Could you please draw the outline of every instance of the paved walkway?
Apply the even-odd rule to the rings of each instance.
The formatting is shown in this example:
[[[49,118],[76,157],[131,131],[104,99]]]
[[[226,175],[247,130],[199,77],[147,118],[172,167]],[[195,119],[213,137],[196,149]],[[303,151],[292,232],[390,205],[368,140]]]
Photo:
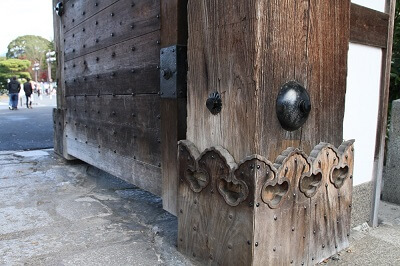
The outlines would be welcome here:
[[[54,155],[51,149],[25,152],[0,152],[0,265],[194,265],[191,261],[184,257],[176,250],[177,228],[177,218],[162,210],[161,199],[120,180],[99,172],[81,162],[67,162]],[[381,211],[381,226],[375,229],[361,228],[352,232],[350,249],[327,261],[325,265],[400,265],[400,207],[383,203]]]
[[[56,107],[56,96],[54,95],[43,95],[40,97],[37,96],[37,94],[34,94],[33,108],[42,107],[48,107],[46,106]],[[6,95],[0,95],[0,110],[4,109],[8,109],[9,103],[9,97]],[[26,100],[25,96],[21,94],[21,96],[18,103],[18,108],[21,109],[25,109],[26,107]],[[22,100],[22,105],[21,102],[21,98]]]

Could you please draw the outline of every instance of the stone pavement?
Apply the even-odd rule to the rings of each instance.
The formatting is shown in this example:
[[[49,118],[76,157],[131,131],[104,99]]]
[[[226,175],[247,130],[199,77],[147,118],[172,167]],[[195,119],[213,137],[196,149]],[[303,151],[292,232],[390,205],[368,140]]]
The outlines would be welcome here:
[[[183,256],[176,250],[177,228],[177,218],[162,210],[161,199],[141,190],[136,187],[102,172],[79,161],[69,163],[55,155],[51,149],[25,152],[0,152],[0,265],[194,265],[194,262]],[[380,218],[381,222],[380,228],[372,229],[365,226],[352,231],[350,248],[321,264],[328,265],[400,265],[400,206],[382,203]]]

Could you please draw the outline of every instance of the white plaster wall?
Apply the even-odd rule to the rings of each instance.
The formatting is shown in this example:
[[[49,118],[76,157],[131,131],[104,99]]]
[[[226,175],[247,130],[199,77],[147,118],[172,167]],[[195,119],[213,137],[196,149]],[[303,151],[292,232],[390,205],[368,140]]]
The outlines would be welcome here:
[[[343,136],[345,140],[351,139],[355,139],[355,157],[353,179],[354,185],[358,185],[372,180],[374,155],[376,138],[377,120],[379,104],[379,96],[382,54],[382,49],[356,44],[350,43],[348,58],[348,66],[347,87],[345,105],[345,112],[343,130]],[[383,12],[385,7],[385,0],[352,0],[353,3]]]
[[[383,12],[384,10],[385,4],[385,0],[353,0],[350,2],[360,5],[365,6],[369,8],[377,10]]]
[[[376,138],[377,120],[379,104],[379,94],[381,69],[382,49],[351,43],[349,48],[348,59],[348,71],[344,121],[343,136],[345,140],[351,139],[355,139],[355,157],[353,179],[354,185],[364,183],[372,180],[373,164]]]

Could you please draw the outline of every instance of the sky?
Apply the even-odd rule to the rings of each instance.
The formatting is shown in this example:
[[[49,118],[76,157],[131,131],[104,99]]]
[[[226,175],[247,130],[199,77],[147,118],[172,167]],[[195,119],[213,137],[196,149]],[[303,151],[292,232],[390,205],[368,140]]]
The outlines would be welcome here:
[[[54,33],[53,32],[53,9],[51,0],[0,0],[0,56],[5,56],[8,44],[13,40],[20,36],[27,35],[37,35],[45,38],[49,40],[53,40]]]

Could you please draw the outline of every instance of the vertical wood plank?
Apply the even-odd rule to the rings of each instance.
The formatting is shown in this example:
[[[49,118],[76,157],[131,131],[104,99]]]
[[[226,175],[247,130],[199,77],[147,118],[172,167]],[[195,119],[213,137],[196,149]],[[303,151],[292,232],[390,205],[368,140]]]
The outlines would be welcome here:
[[[177,215],[178,172],[177,167],[178,167],[177,154],[178,154],[177,145],[178,141],[186,138],[186,97],[178,99],[161,99],[161,133],[162,155],[162,188],[163,208],[173,214]],[[187,6],[188,0],[161,0],[161,46],[166,47],[174,45],[186,45],[188,33],[187,26]]]
[[[306,155],[292,148],[285,151],[278,158],[274,165],[277,168],[276,175],[272,169],[263,172],[264,167],[262,163],[260,168],[257,172],[257,186],[256,191],[258,198],[256,202],[261,204],[255,209],[255,241],[259,242],[258,247],[254,249],[254,265],[307,265],[311,263],[311,258],[309,258],[310,240],[309,230],[311,218],[310,217],[310,199],[304,195],[300,190],[300,181],[304,175],[309,173],[311,166],[307,159]],[[275,200],[266,201],[270,198]],[[282,196],[279,200],[278,195]]]
[[[387,122],[387,116],[389,96],[390,75],[393,40],[393,35],[396,0],[386,0],[385,12],[389,14],[389,25],[388,30],[387,45],[386,49],[383,49],[382,60],[381,80],[379,102],[379,110],[378,114],[376,138],[373,173],[373,180],[374,184],[372,208],[370,223],[370,225],[374,227],[378,226],[378,211],[380,199],[382,183],[382,177],[384,157],[384,152],[386,132]]]
[[[69,161],[75,158],[68,154],[65,135],[65,123],[64,125],[65,117],[66,102],[65,97],[65,86],[64,82],[65,78],[64,67],[64,42],[62,41],[64,38],[63,21],[63,17],[58,16],[53,10],[53,19],[54,39],[57,62],[56,76],[57,90],[56,98],[57,100],[57,108],[53,109],[54,131],[54,151]],[[58,2],[57,0],[53,0],[52,4],[54,8]]]
[[[181,144],[179,154],[180,171],[178,176],[181,178],[179,188],[178,239],[178,249],[186,255],[205,264],[216,265],[252,265],[252,252],[254,245],[259,246],[253,240],[254,193],[254,179],[255,172],[254,161],[246,161],[237,169],[232,157],[224,150],[217,147],[207,150],[200,155],[195,146],[186,146]],[[236,204],[233,203],[238,195],[244,199]],[[243,196],[244,191],[248,192]]]

